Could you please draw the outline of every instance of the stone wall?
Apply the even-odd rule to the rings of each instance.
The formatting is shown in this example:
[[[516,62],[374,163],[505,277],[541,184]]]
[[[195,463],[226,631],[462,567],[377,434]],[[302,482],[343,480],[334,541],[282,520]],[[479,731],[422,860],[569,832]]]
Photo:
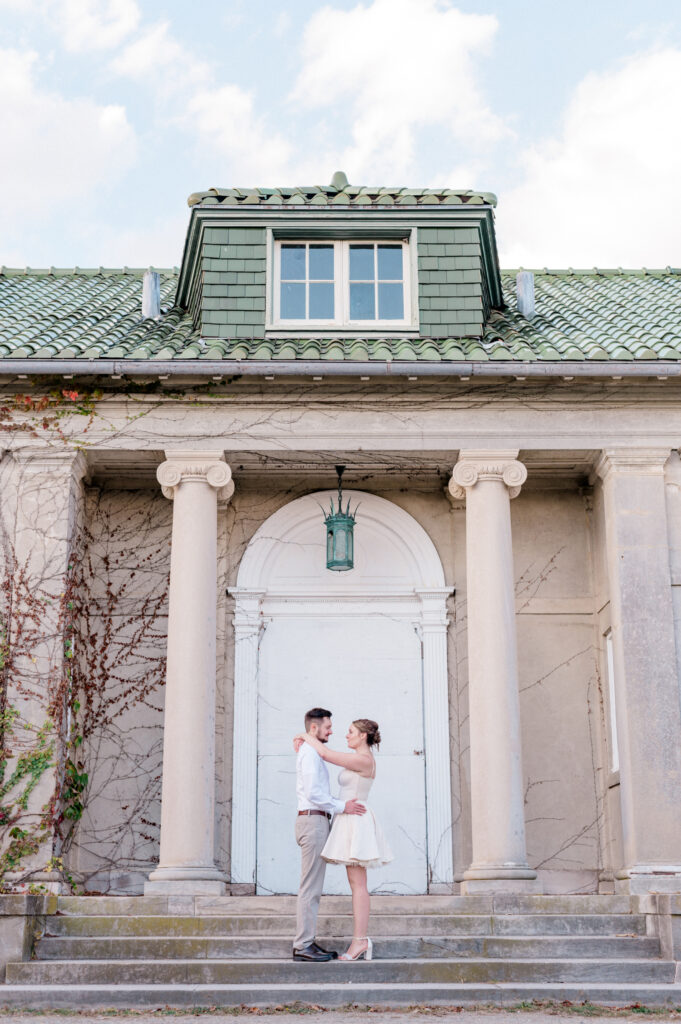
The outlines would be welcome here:
[[[511,505],[516,574],[525,801],[529,862],[538,869],[542,887],[549,892],[597,891],[600,873],[615,862],[618,802],[608,796],[602,688],[593,546],[598,544],[598,531],[591,526],[590,502],[575,486],[544,490],[538,485],[527,487]],[[88,808],[78,836],[72,863],[92,890],[138,893],[157,856],[162,738],[163,688],[157,687],[92,733],[85,754],[93,770]],[[449,637],[450,711],[455,869],[458,877],[470,861],[470,822],[467,725],[465,511],[445,496],[446,473],[380,473],[350,482],[354,488],[369,490],[401,506],[427,530],[441,557],[447,582],[456,587]],[[124,648],[136,626],[136,615],[162,583],[168,564],[172,504],[154,490],[121,491],[89,489],[88,516],[95,570],[93,624],[105,603],[107,587],[116,589],[134,571],[134,584],[124,591],[114,617],[114,634],[104,642]],[[267,517],[297,496],[328,486],[328,479],[286,473],[239,476],[235,467],[236,491],[230,503],[219,508],[217,761],[216,766],[216,861],[229,871],[231,799],[232,701],[234,650],[231,623],[233,601],[224,591],[235,584],[240,560],[251,537]],[[125,680],[139,684],[146,671],[145,657],[163,654],[165,622],[156,618],[156,633],[147,633],[139,658],[117,667],[113,690],[125,691]]]

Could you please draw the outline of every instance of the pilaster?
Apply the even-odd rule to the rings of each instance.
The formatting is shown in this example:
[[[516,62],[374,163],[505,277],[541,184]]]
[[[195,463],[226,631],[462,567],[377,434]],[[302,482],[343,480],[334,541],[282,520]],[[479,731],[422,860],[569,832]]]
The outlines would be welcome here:
[[[234,590],[236,604],[234,617],[235,649],[233,762],[233,790],[231,836],[231,874],[232,892],[251,893],[255,891],[256,842],[256,816],[253,809],[257,806],[257,753],[258,651],[260,636],[263,627],[261,604],[265,592],[259,591]]]
[[[82,453],[65,446],[53,449],[26,447],[13,451],[12,463],[4,477],[2,537],[4,572],[11,577],[7,622],[11,667],[7,680],[6,706],[17,718],[7,727],[5,739],[10,752],[4,778],[10,779],[21,757],[47,758],[47,763],[28,794],[26,811],[19,826],[43,839],[37,849],[23,858],[20,867],[6,876],[14,884],[26,879],[59,889],[59,878],[45,867],[55,852],[51,815],[58,786],[62,754],[60,729],[63,725],[58,708],[63,706],[68,659],[71,653],[65,633],[70,570],[82,506],[82,482],[88,465]],[[7,795],[7,804],[25,795],[29,780],[24,775]]]
[[[681,788],[681,711],[671,581],[664,470],[671,451],[667,448],[604,449],[594,469],[603,486],[608,577],[611,608],[617,736],[620,756],[620,794],[625,864],[616,874],[621,886],[633,892],[681,892],[681,819],[677,810]]]

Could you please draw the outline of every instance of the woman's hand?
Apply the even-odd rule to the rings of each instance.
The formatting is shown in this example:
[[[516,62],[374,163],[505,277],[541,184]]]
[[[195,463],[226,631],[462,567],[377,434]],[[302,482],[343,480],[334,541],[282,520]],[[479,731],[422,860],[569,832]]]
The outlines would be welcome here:
[[[304,741],[304,734],[298,734],[293,739],[293,744],[294,750],[297,755]]]

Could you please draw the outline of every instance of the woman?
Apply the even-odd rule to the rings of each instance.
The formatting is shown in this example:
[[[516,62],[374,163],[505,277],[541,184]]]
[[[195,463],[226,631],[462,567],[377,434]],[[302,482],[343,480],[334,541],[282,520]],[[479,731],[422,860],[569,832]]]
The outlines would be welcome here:
[[[340,961],[372,960],[373,943],[367,935],[370,907],[366,869],[389,863],[393,858],[382,831],[369,808],[364,815],[339,814],[335,816],[330,834],[321,854],[322,858],[330,863],[345,865],[352,895],[354,925],[352,942],[345,954],[340,957]],[[377,723],[368,719],[357,719],[350,725],[346,738],[350,753],[336,752],[306,733],[297,736],[294,741],[297,750],[301,741],[309,743],[324,760],[343,769],[339,774],[340,793],[339,798],[346,801],[352,799],[365,803],[375,777],[376,765],[372,752],[373,747],[378,748],[381,738]]]

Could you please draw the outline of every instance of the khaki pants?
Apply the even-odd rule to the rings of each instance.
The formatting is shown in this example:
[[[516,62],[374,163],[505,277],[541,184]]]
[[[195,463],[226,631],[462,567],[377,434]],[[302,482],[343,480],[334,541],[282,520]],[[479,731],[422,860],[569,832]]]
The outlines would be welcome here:
[[[322,893],[326,866],[320,855],[328,837],[330,829],[330,820],[324,815],[305,815],[296,817],[295,828],[296,841],[301,851],[301,877],[297,903],[297,917],[296,934],[293,945],[294,949],[303,949],[315,940],[317,918],[320,898]]]

